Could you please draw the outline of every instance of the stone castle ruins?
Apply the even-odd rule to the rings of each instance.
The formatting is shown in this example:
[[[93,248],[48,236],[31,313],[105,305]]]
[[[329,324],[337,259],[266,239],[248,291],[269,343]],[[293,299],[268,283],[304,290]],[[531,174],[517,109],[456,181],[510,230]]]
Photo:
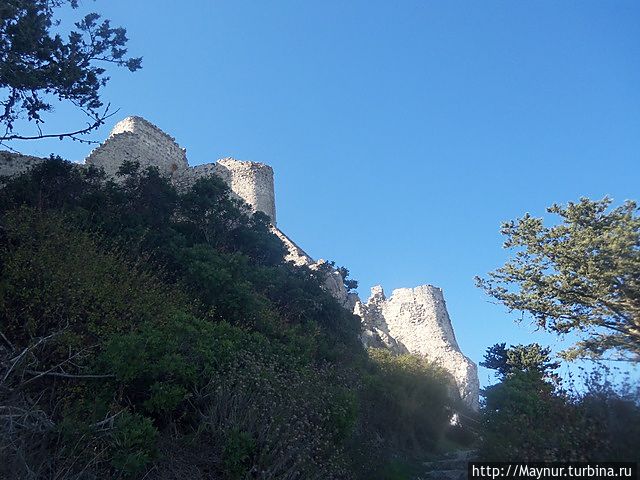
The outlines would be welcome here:
[[[373,287],[368,302],[362,302],[355,293],[348,293],[339,272],[333,270],[326,280],[325,287],[342,305],[360,318],[363,326],[361,339],[365,346],[391,349],[395,353],[412,353],[424,356],[438,363],[451,375],[464,402],[473,409],[478,409],[479,384],[476,365],[462,353],[457,343],[441,289],[429,285],[394,290],[388,299],[380,286]],[[228,158],[192,167],[188,163],[185,149],[181,148],[172,137],[141,117],[131,116],[117,123],[105,142],[91,152],[85,160],[85,164],[103,168],[106,174],[114,176],[123,161],[138,161],[142,167],[155,166],[179,189],[184,189],[201,177],[216,174],[228,184],[233,195],[243,200],[255,210],[263,212],[270,218],[273,230],[289,251],[286,260],[315,269],[324,264],[323,260],[315,261],[276,227],[276,216],[273,169],[262,163],[243,161]],[[0,151],[0,176],[10,176],[23,172],[45,159]]]

